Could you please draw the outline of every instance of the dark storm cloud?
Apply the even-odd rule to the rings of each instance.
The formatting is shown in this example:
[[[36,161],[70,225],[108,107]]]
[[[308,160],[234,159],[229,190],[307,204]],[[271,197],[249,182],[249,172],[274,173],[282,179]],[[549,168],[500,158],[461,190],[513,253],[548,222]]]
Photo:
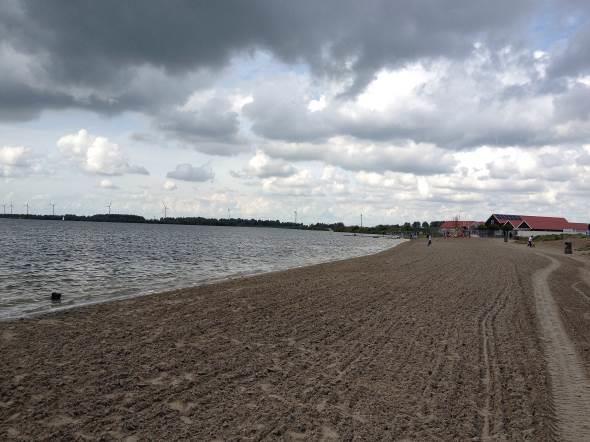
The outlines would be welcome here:
[[[0,77],[0,120],[27,120],[36,117],[44,108],[61,109],[74,106],[74,101],[72,97],[66,94],[48,91],[21,84],[17,84],[10,82],[4,82]]]
[[[590,117],[590,87],[581,84],[577,84],[571,88],[571,90],[555,98],[554,102],[557,116],[563,121],[574,120],[588,120]]]
[[[571,76],[584,75],[590,73],[590,30],[585,28],[573,37],[568,43],[567,47],[559,54],[556,57],[549,69],[549,76],[554,77]]]
[[[220,105],[209,103],[205,106],[201,107],[197,110],[178,111],[170,112],[160,116],[158,123],[159,128],[164,131],[189,141],[217,140],[229,142],[234,142],[239,129],[238,114]]]
[[[0,120],[17,121],[29,120],[36,117],[45,109],[59,110],[69,108],[85,109],[107,114],[113,114],[132,109],[141,107],[141,97],[128,97],[124,96],[122,101],[118,100],[114,101],[99,97],[94,94],[90,94],[84,97],[77,97],[67,92],[40,87],[31,86],[27,84],[4,80],[0,77]]]
[[[156,119],[156,126],[158,130],[175,139],[197,150],[208,154],[225,156],[234,155],[250,149],[249,144],[238,136],[240,126],[237,112],[231,111],[231,104],[227,99],[216,97],[209,97],[197,103],[189,103],[188,107],[180,110],[171,110],[159,113]]]
[[[0,8],[0,39],[18,52],[39,58],[46,81],[55,85],[93,88],[97,97],[103,97],[105,91],[112,93],[112,84],[133,84],[134,76],[129,74],[131,69],[147,66],[164,70],[169,75],[179,75],[202,68],[213,69],[223,67],[235,54],[256,49],[266,50],[287,63],[306,62],[317,75],[347,75],[352,80],[350,92],[359,91],[370,81],[375,71],[384,66],[394,66],[420,57],[461,56],[469,52],[475,39],[503,43],[514,37],[515,28],[527,15],[533,2],[501,0],[492,3],[484,0],[454,1],[442,11],[439,0],[403,1],[376,0],[367,2],[333,0],[325,1],[241,1],[199,2],[180,0],[165,2],[150,0],[130,2],[106,1],[25,0],[4,2]],[[147,104],[127,101],[124,92],[111,97],[115,107],[135,107]],[[97,100],[97,111],[110,111]],[[44,108],[46,100],[37,99],[39,108]],[[163,99],[157,93],[153,100]]]

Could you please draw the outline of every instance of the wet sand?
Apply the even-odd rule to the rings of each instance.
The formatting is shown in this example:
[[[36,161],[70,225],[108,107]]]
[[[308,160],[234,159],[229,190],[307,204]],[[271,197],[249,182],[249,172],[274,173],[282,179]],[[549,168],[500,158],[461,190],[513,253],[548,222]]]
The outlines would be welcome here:
[[[590,417],[572,415],[574,406],[585,406],[586,392],[574,405],[567,386],[557,389],[555,363],[560,361],[553,340],[562,339],[573,349],[573,381],[583,385],[589,375],[590,284],[585,257],[564,257],[558,248],[543,244],[533,249],[500,240],[474,239],[436,240],[430,249],[421,241],[407,243],[376,255],[225,282],[204,287],[91,306],[30,319],[0,323],[0,439],[203,440],[378,440],[561,440],[574,437]],[[573,422],[574,434],[565,430]]]

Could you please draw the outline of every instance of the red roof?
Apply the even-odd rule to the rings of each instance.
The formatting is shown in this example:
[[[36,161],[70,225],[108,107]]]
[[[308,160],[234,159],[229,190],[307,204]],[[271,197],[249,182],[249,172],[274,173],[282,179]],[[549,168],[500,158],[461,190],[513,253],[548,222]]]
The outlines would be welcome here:
[[[490,218],[492,217],[496,219],[497,220],[499,224],[504,224],[509,221],[511,220],[514,227],[514,223],[519,224],[522,220],[522,219],[521,215],[505,214],[492,214]]]
[[[555,231],[572,230],[578,232],[584,232],[589,230],[589,225],[582,223],[569,223],[566,218],[560,217],[530,216],[524,215],[492,214],[488,221],[492,218],[496,219],[498,223],[504,226],[508,224],[516,229],[521,228],[528,228],[532,230],[549,231]]]
[[[521,216],[523,221],[519,226],[525,223],[532,230],[548,230],[546,231],[568,229],[570,224],[565,218],[559,217],[526,216]]]
[[[577,232],[585,232],[590,230],[590,226],[589,224],[581,223],[568,223],[568,225],[567,229],[569,229],[573,230]]]
[[[522,222],[522,220],[508,220],[502,225],[509,224],[514,228],[517,228]]]
[[[459,228],[469,228],[473,226],[479,226],[480,224],[484,224],[484,222],[482,221],[466,221],[460,220],[458,221],[445,221],[440,225],[440,229],[454,229],[458,227]]]

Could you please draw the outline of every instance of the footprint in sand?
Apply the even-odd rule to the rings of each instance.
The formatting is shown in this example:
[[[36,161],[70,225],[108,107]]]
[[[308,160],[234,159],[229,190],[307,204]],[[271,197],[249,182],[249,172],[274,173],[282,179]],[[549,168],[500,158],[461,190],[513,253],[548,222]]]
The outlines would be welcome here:
[[[158,376],[154,378],[146,379],[145,382],[146,382],[153,385],[163,385],[167,384],[166,380],[169,376],[167,372],[163,372]]]
[[[189,413],[191,409],[195,407],[195,404],[191,402],[186,403],[184,402],[178,401],[174,401],[170,403],[169,402],[168,407],[183,414]]]
[[[307,434],[293,431],[287,431],[285,434],[287,440],[307,440],[308,438]]]
[[[14,383],[17,384],[21,383],[21,381],[29,375],[26,374],[22,374],[14,376]]]
[[[176,386],[184,382],[194,382],[195,377],[193,373],[186,372],[179,376],[173,376],[166,372],[162,372],[161,374],[156,377],[152,378],[145,379],[144,382],[152,385],[163,386],[165,385]]]
[[[71,424],[75,424],[79,422],[79,421],[70,417],[66,415],[59,415],[47,421],[47,425],[53,427],[59,427]]]
[[[178,305],[183,303],[183,301],[182,300],[174,299],[169,299],[167,300],[163,300],[162,303],[166,305]]]
[[[9,331],[4,331],[1,336],[3,341],[7,341],[8,342],[14,340],[14,339],[16,336],[17,335],[13,332]]]
[[[42,319],[38,320],[39,325],[40,324],[49,325],[60,325],[60,321],[52,319]]]
[[[320,441],[332,441],[339,440],[339,434],[333,429],[327,426],[322,426],[322,435],[320,439]]]

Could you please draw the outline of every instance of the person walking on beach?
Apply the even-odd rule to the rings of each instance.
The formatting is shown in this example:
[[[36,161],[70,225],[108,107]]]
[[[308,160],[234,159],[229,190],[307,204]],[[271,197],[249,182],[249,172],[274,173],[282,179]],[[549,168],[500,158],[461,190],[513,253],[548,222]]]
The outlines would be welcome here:
[[[427,246],[430,247],[432,243],[432,235],[430,234],[428,234],[428,242]]]

